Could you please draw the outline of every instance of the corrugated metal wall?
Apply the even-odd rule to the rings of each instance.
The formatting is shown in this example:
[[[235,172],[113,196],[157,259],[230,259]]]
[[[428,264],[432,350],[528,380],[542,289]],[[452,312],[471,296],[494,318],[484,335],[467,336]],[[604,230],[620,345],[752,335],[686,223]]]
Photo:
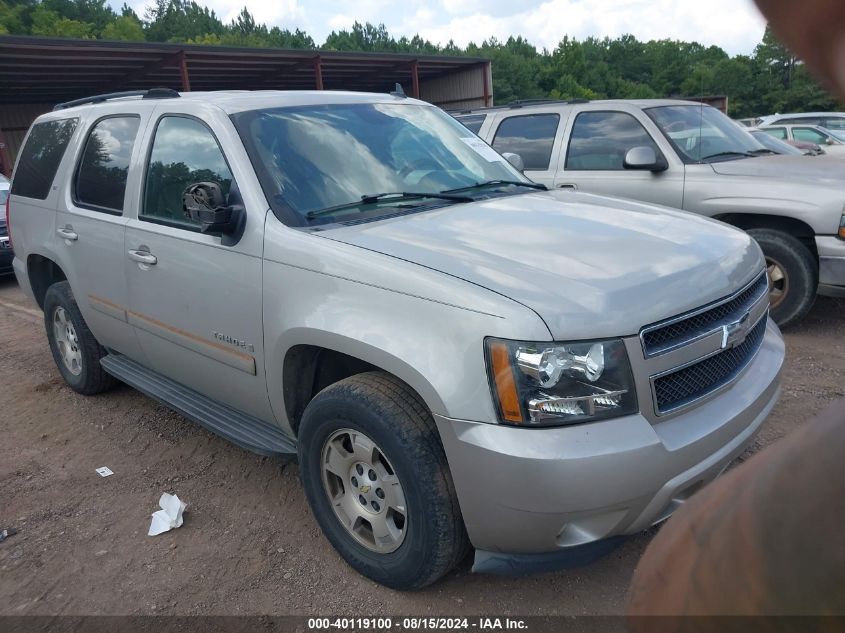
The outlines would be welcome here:
[[[489,64],[481,64],[466,70],[433,79],[420,81],[420,97],[447,110],[457,110],[484,107],[493,104],[491,68]],[[0,104],[0,128],[4,135],[10,157],[14,162],[29,126],[37,116],[52,109],[52,104]],[[487,99],[485,104],[485,74],[487,75],[486,86]]]
[[[457,110],[477,108],[493,105],[491,68],[489,64],[481,64],[473,68],[430,80],[420,81],[420,98],[437,105],[446,110]],[[485,103],[485,75],[487,75],[487,103]]]
[[[52,109],[52,104],[0,104],[0,125],[12,160],[14,160],[30,125],[37,116]]]

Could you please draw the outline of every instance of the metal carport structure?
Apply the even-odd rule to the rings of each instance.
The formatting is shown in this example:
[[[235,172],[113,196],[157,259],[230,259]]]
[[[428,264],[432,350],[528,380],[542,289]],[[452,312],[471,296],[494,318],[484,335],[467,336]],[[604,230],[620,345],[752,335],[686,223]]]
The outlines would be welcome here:
[[[20,36],[0,36],[0,170],[7,173],[28,126],[35,117],[58,103],[93,94],[158,87],[167,87],[184,91],[282,89],[353,90],[383,92],[392,90],[396,82],[402,84],[406,93],[449,109],[492,106],[492,78],[490,61],[484,58],[396,54],[193,45],[185,44],[66,39]]]

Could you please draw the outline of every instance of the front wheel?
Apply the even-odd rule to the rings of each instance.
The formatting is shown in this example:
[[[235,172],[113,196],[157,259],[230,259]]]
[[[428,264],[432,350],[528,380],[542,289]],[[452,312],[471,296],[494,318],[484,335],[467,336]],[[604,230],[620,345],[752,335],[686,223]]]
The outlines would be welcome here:
[[[370,579],[396,589],[415,589],[430,584],[452,569],[467,551],[468,541],[445,456],[433,419],[418,396],[403,383],[386,373],[370,372],[347,378],[324,389],[309,404],[304,413],[299,432],[300,470],[305,491],[315,517],[332,545],[353,568]]]
[[[812,307],[815,301],[818,285],[818,271],[815,258],[812,253],[803,243],[793,236],[776,230],[766,229],[754,229],[747,231],[760,245],[766,261],[769,289],[771,316],[782,328],[804,317]]]

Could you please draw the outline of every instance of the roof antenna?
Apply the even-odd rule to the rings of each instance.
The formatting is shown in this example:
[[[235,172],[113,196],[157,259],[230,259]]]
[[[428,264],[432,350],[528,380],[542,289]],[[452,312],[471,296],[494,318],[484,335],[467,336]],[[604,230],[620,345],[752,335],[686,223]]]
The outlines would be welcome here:
[[[390,95],[402,98],[406,98],[407,96],[404,91],[401,84],[398,82],[395,83],[394,91],[390,92]]]

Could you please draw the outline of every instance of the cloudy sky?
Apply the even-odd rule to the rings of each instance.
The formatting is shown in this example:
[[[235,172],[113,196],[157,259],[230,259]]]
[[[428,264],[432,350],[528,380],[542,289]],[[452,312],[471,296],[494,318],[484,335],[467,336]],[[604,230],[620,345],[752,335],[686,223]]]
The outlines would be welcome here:
[[[461,46],[493,36],[504,40],[511,35],[522,35],[538,47],[554,48],[564,34],[581,39],[588,36],[616,36],[629,32],[643,40],[667,38],[697,41],[706,45],[717,44],[732,54],[751,53],[762,36],[765,23],[751,0],[413,0],[338,0],[334,2],[321,2],[317,0],[197,0],[213,9],[224,22],[230,21],[245,4],[259,22],[291,29],[305,29],[320,45],[332,30],[351,27],[354,21],[384,24],[393,36],[421,34],[426,39],[443,44],[452,39]],[[130,0],[130,4],[143,17],[145,0]],[[123,0],[111,0],[115,6],[121,5]]]

